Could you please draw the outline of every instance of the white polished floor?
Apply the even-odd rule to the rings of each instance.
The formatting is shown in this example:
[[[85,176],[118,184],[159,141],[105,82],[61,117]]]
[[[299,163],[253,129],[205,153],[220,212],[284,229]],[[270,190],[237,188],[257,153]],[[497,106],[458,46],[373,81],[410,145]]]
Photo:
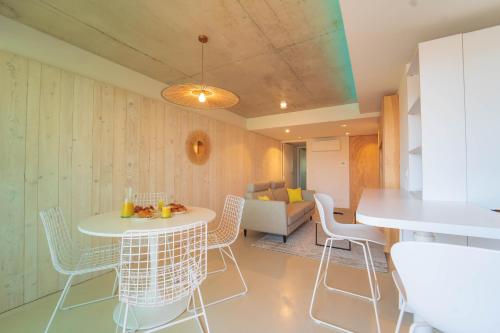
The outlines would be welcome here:
[[[314,323],[308,316],[308,309],[317,269],[319,261],[260,249],[251,246],[252,241],[263,234],[251,232],[246,239],[241,235],[234,248],[237,257],[249,288],[249,293],[245,296],[209,307],[207,313],[212,333],[238,333],[317,332],[335,332],[335,330]],[[368,302],[341,295],[333,294],[321,288],[317,311],[318,315],[322,318],[334,320],[339,324],[356,332],[375,332],[375,324],[372,307]],[[111,315],[117,298],[97,304],[58,313],[53,324],[51,332],[99,332],[114,332],[115,327]],[[0,332],[20,333],[42,332],[59,295],[54,294],[0,315]],[[379,275],[382,298],[379,304],[382,332],[393,332],[398,313],[397,304],[397,293],[388,272]],[[343,288],[350,288],[368,294],[367,276],[365,271],[336,265],[332,265],[329,277],[332,283]],[[114,276],[107,274],[73,287],[68,298],[68,304],[100,296],[110,291]],[[211,276],[204,284],[203,292],[206,302],[239,288],[236,277],[236,273],[231,266],[229,272]],[[192,321],[160,332],[198,332],[197,325]],[[210,269],[220,263],[216,256],[210,256]],[[401,332],[407,332],[410,318],[407,314]]]

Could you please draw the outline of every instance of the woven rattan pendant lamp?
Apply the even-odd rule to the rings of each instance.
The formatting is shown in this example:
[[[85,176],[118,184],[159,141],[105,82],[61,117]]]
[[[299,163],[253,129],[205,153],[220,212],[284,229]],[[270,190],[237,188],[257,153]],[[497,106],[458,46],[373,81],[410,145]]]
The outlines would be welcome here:
[[[239,97],[233,93],[227,90],[221,88],[205,85],[204,78],[204,46],[208,41],[208,37],[205,35],[199,35],[198,39],[202,46],[201,59],[201,82],[198,84],[187,83],[189,84],[176,84],[168,87],[162,90],[161,94],[164,99],[174,104],[201,109],[213,109],[228,108],[235,105],[239,102]]]

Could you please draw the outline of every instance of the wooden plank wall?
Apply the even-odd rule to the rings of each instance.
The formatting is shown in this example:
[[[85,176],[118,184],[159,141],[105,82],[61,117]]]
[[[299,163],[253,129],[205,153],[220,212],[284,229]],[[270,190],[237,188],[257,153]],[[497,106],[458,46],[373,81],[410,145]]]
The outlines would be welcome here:
[[[381,188],[392,188],[396,189],[400,187],[400,135],[399,112],[399,95],[389,95],[383,97],[382,109],[380,121],[382,147],[381,148]],[[399,241],[399,230],[386,228],[384,231],[387,241],[385,248],[385,252],[389,253],[392,245]]]
[[[400,188],[400,150],[399,115],[399,100],[398,95],[383,96],[382,112],[380,120],[381,125],[382,157],[382,184],[384,188]]]
[[[277,141],[207,117],[100,82],[9,53],[0,51],[0,209],[2,216],[0,223],[0,312],[33,300],[62,288],[65,278],[56,273],[52,266],[43,228],[38,218],[38,211],[51,206],[61,205],[74,238],[88,245],[103,244],[112,240],[86,238],[77,231],[78,221],[90,215],[119,208],[126,187],[131,186],[138,191],[166,191],[177,200],[187,204],[209,207],[220,213],[225,195],[229,193],[243,195],[247,182],[281,178],[281,144]],[[213,149],[209,161],[203,166],[191,165],[184,152],[184,142],[189,132],[196,129],[205,130],[209,135]]]

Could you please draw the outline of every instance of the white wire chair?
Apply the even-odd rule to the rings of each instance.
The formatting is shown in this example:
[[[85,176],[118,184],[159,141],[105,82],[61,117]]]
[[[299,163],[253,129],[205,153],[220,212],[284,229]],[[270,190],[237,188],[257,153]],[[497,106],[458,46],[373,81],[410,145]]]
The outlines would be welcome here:
[[[163,202],[166,206],[169,202],[168,201],[168,197],[167,193],[163,192],[146,192],[144,193],[135,193],[133,196],[133,203],[136,205],[143,206],[147,206],[151,205],[156,207],[158,205],[159,201],[163,201]]]
[[[200,307],[195,309],[195,313],[174,321],[150,329],[144,332],[152,332],[184,322],[195,318],[203,332],[203,328],[199,317],[203,317],[208,332],[209,328],[202,296],[199,289],[200,285],[207,275],[207,222],[198,222],[193,224],[159,230],[145,231],[127,231],[122,238],[122,243],[119,271],[119,299],[125,307],[124,321],[119,321],[123,332],[127,331],[129,310],[135,318],[133,306],[150,307],[156,307],[173,303],[189,297],[189,301],[196,305],[195,291],[197,291]],[[136,320],[136,328],[140,330],[140,324]],[[120,319],[122,310],[120,308]],[[201,312],[196,311],[201,308]]]
[[[218,250],[223,262],[223,268],[208,272],[209,275],[216,273],[227,271],[227,264],[224,255],[226,255],[234,264],[243,286],[243,290],[235,294],[211,302],[205,305],[207,306],[219,303],[245,294],[249,291],[245,281],[230,245],[234,243],[238,237],[242,216],[245,199],[234,195],[226,195],[225,202],[221,218],[218,225],[215,229],[208,232],[208,250],[218,249]]]
[[[56,271],[62,274],[69,276],[61,295],[46,327],[45,332],[48,332],[54,318],[59,309],[66,310],[93,303],[109,299],[115,296],[117,281],[116,277],[112,291],[111,296],[109,296],[82,303],[65,307],[63,306],[71,285],[74,276],[111,269],[117,269],[119,261],[119,245],[111,245],[89,248],[80,248],[72,241],[68,227],[64,219],[63,213],[59,207],[55,207],[40,211],[39,215],[43,224],[49,248],[52,263]]]
[[[323,262],[326,257],[326,263],[323,278],[323,284],[328,290],[342,293],[361,298],[369,301],[373,304],[377,328],[377,332],[381,333],[377,305],[377,303],[380,298],[380,294],[377,277],[375,271],[369,243],[385,244],[385,238],[383,233],[375,227],[359,224],[344,224],[336,222],[333,215],[334,209],[334,201],[329,195],[319,193],[314,195],[315,200],[321,220],[323,230],[328,237],[325,243],[323,252],[317,274],[316,280],[309,311],[310,316],[314,321],[339,330],[345,332],[351,332],[351,331],[328,322],[316,318],[313,313],[313,308],[315,301],[317,291],[322,274]],[[371,297],[332,287],[327,284],[327,277],[333,242],[335,240],[346,240],[362,247],[367,271],[371,294]]]

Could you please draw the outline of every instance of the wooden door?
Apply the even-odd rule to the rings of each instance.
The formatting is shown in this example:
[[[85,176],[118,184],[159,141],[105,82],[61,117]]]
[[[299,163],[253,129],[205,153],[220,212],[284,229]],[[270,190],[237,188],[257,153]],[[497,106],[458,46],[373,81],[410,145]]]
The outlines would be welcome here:
[[[361,136],[351,136],[349,139],[349,166],[350,188],[350,206],[353,213],[357,208],[362,192],[364,188],[378,188],[380,185],[379,158],[378,139],[378,135],[365,135]]]

